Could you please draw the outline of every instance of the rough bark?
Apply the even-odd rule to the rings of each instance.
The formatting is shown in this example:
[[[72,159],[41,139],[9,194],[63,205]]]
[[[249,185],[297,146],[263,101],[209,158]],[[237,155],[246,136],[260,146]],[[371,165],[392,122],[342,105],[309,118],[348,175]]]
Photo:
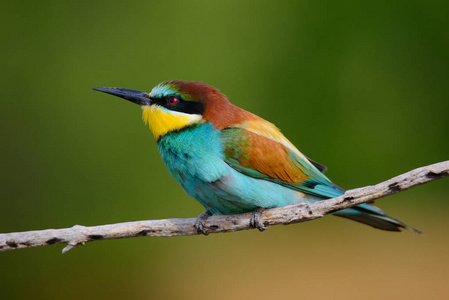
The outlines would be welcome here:
[[[70,228],[60,229],[53,229],[23,232],[0,234],[0,251],[57,244],[68,244],[63,250],[63,253],[79,245],[83,245],[87,242],[110,239],[126,238],[144,236],[159,236],[163,237],[197,235],[197,231],[194,225],[196,218],[187,219],[171,219],[140,221],[88,227],[77,225]],[[449,160],[413,170],[376,185],[350,190],[342,196],[317,202],[312,204],[296,204],[283,207],[264,210],[260,216],[259,220],[265,227],[281,224],[285,225],[307,221],[322,217],[328,213],[350,207],[403,191],[415,186],[448,176],[449,176]],[[222,216],[213,216],[207,219],[206,224],[208,233],[230,232],[251,229],[250,224],[251,213],[246,214]]]

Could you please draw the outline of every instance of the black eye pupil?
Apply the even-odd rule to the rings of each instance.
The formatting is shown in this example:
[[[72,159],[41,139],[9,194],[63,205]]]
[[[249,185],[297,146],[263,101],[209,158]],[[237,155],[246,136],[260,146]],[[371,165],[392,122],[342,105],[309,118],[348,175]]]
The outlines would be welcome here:
[[[168,103],[172,105],[178,102],[178,99],[175,97],[173,96],[168,99]]]

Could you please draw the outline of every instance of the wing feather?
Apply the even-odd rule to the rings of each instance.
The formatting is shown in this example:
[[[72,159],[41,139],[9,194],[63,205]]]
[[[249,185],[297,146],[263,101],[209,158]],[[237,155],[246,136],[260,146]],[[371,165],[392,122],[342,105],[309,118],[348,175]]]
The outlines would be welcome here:
[[[250,176],[271,181],[293,189],[299,190],[311,194],[322,197],[335,197],[343,194],[342,189],[334,185],[321,171],[325,171],[325,167],[311,161],[305,156],[289,141],[284,136],[274,125],[262,119],[247,121],[241,125],[233,126],[222,130],[223,143],[225,150],[225,160],[230,166],[243,173]]]

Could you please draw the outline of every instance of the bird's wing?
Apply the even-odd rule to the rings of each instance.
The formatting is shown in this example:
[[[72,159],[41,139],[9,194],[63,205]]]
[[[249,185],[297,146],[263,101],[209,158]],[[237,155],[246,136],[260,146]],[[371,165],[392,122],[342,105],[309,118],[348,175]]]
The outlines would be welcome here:
[[[320,172],[324,173],[327,169],[327,167],[314,161],[308,157],[306,157],[309,162],[317,168]]]
[[[332,183],[321,171],[325,170],[325,167],[311,161],[305,156],[292,144],[283,135],[274,125],[262,119],[246,121],[244,124],[231,126],[222,130],[222,136],[225,153],[225,161],[233,168],[249,176],[271,181],[293,189],[299,190],[316,196],[328,198],[336,197],[341,195],[345,192],[340,188]]]

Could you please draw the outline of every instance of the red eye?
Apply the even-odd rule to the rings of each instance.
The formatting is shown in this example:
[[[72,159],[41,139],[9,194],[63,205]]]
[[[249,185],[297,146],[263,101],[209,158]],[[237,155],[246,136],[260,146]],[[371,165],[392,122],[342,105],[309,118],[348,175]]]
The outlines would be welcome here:
[[[172,105],[177,104],[179,100],[178,99],[177,97],[173,96],[172,96],[168,98],[168,104]]]

